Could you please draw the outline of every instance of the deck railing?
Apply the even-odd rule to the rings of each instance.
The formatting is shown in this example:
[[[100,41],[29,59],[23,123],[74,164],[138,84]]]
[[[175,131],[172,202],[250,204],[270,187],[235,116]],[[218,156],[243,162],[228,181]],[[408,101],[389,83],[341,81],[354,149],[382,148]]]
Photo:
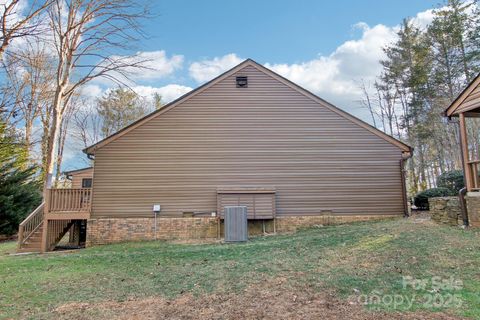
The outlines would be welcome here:
[[[41,227],[43,222],[44,216],[44,203],[42,203],[28,216],[21,222],[19,226],[18,239],[18,244],[19,248]]]
[[[48,192],[47,210],[49,213],[62,212],[90,212],[92,193],[90,188],[80,188],[78,189],[49,189]]]

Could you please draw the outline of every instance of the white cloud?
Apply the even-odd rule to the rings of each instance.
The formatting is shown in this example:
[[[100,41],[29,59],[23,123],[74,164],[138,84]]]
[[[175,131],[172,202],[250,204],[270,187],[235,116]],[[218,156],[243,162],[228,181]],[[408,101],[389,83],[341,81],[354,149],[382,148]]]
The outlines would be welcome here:
[[[321,56],[309,61],[292,64],[277,64],[267,63],[266,66],[296,83],[334,103],[347,109],[362,97],[359,85],[360,80],[373,80],[381,70],[381,66],[379,62],[384,56],[383,48],[395,39],[395,29],[380,24],[370,28],[366,23],[359,23],[354,26],[362,31],[360,39],[346,41],[342,44],[331,54],[327,56]]]
[[[95,84],[87,84],[83,86],[82,85],[81,94],[81,95],[87,98],[99,98],[104,92],[104,90],[99,86]]]
[[[147,99],[151,99],[155,93],[160,95],[163,103],[168,103],[187,93],[193,89],[187,86],[176,84],[169,84],[161,87],[145,86],[137,85],[130,88],[140,96]],[[82,107],[86,110],[90,110],[90,106],[96,99],[101,97],[112,88],[103,88],[95,84],[88,84],[83,87],[81,93],[82,97],[86,98],[86,102],[90,103]]]
[[[115,61],[121,61],[122,64],[136,64],[141,67],[128,67],[121,69],[128,74],[128,78],[133,81],[144,80],[154,80],[163,78],[172,74],[183,67],[184,55],[173,55],[169,58],[164,50],[160,50],[158,51],[152,51],[138,52],[131,57],[121,56],[111,56],[110,58]],[[122,80],[122,76],[115,72],[110,73]]]
[[[162,103],[168,103],[183,95],[193,89],[191,87],[175,84],[170,84],[162,87],[142,86],[136,86],[132,88],[137,94],[143,97],[148,98],[153,97],[154,92],[158,94],[162,97]]]
[[[239,58],[236,54],[232,53],[220,57],[216,57],[212,60],[204,60],[197,62],[192,63],[189,68],[190,76],[194,79],[199,82],[204,82],[210,80],[219,75],[225,71],[235,66],[240,63],[244,59]]]
[[[425,29],[432,21],[434,17],[434,9],[428,9],[428,10],[421,12],[420,12],[412,19],[412,23],[416,26],[421,29]]]
[[[163,49],[162,51],[142,52],[137,53],[138,59],[147,61],[142,65],[150,69],[138,71],[135,76],[139,79],[155,79],[163,77],[171,74],[182,67],[184,58],[183,55],[174,55],[169,58]]]

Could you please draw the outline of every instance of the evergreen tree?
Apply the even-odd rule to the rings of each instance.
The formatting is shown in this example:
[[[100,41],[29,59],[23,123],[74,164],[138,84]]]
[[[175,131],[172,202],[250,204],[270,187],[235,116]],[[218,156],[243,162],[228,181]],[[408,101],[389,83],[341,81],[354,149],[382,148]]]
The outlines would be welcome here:
[[[400,121],[397,129],[405,132],[405,140],[410,144],[416,147],[415,157],[410,160],[409,167],[409,178],[412,191],[415,193],[427,183],[427,176],[424,169],[426,165],[425,154],[425,142],[430,134],[428,123],[428,105],[429,85],[430,51],[426,41],[425,35],[408,20],[404,20],[398,33],[398,40],[390,46],[385,49],[386,59],[382,61],[383,70],[376,89],[381,92],[381,97],[391,97],[393,92],[398,97],[394,104],[399,105]],[[384,104],[388,102],[389,98],[384,98]]]
[[[104,137],[106,137],[118,131],[144,116],[152,110],[147,101],[131,90],[122,88],[118,88],[108,92],[101,98],[97,100],[97,111],[102,121],[102,133]]]
[[[408,173],[409,191],[413,193],[436,186],[436,177],[444,173],[461,167],[460,153],[458,149],[458,134],[456,125],[448,125],[442,114],[445,109],[480,71],[480,10],[478,2],[470,0],[448,0],[444,5],[433,11],[434,15],[432,22],[424,29],[415,26],[411,19],[404,20],[397,34],[397,40],[385,49],[386,57],[381,63],[383,67],[381,75],[377,78],[376,85],[380,122],[386,132],[399,137],[415,148],[414,156],[409,160]],[[470,136],[472,158],[480,158],[480,120],[469,119],[468,132]]]
[[[26,167],[27,159],[24,144],[20,143],[6,128],[5,124],[0,121],[0,234],[7,235],[14,234],[18,229],[19,223],[41,202],[40,183],[35,179],[36,167]]]

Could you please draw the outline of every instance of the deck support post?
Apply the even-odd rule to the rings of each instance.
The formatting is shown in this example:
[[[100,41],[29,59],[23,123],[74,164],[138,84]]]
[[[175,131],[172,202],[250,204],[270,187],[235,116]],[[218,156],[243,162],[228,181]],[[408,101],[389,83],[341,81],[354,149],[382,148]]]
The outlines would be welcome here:
[[[41,253],[44,253],[48,251],[47,245],[48,233],[48,219],[45,217],[43,222],[42,231],[41,251]]]
[[[45,189],[44,192],[44,204],[45,202],[44,209],[44,214],[42,230],[42,235],[40,251],[41,253],[45,253],[47,251],[48,227],[48,218],[47,216],[49,212],[50,203],[51,197],[50,198],[51,193],[51,189]]]
[[[466,188],[467,188],[467,191],[472,191],[473,186],[472,175],[468,162],[469,160],[468,144],[467,135],[467,131],[465,117],[464,113],[460,113],[459,116],[460,142],[462,161],[463,168]]]

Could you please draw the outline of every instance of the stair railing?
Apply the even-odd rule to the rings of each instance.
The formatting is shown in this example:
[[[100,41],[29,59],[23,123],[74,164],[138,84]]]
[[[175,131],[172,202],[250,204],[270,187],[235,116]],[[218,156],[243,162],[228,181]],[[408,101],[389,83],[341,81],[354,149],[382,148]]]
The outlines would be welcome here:
[[[42,225],[44,218],[44,203],[42,202],[36,209],[21,222],[19,226],[18,239],[18,248],[20,248]]]

